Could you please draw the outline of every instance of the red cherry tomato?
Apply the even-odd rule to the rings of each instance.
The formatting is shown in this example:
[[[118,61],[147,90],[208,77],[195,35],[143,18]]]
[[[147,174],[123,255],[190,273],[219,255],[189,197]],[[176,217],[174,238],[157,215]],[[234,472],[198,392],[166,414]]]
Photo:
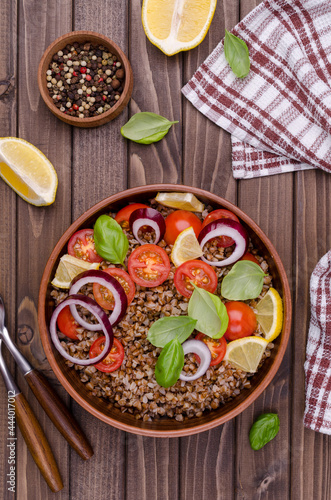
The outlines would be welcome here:
[[[217,209],[208,214],[206,218],[204,220],[202,224],[202,228],[203,228],[208,224],[211,222],[224,218],[230,219],[235,221],[240,222],[237,216],[230,211],[229,211],[225,209]],[[217,239],[217,246],[221,247],[226,248],[233,245],[234,241],[231,237],[227,236],[222,236],[218,238]]]
[[[144,204],[140,203],[132,203],[120,210],[117,214],[115,218],[115,219],[124,229],[128,229],[129,227],[129,219],[132,212],[140,208],[148,208],[148,206]]]
[[[69,241],[68,246],[68,252],[70,255],[88,262],[101,262],[104,260],[96,253],[93,235],[94,233],[93,229],[82,229],[73,234]]]
[[[211,360],[210,366],[214,366],[218,364],[222,361],[224,357],[226,352],[227,344],[224,336],[219,339],[213,339],[204,334],[199,332],[195,339],[203,341],[208,347],[211,352],[212,358],[212,362]],[[200,364],[200,357],[195,354],[196,359]]]
[[[112,372],[118,369],[121,365],[123,361],[124,357],[124,349],[122,344],[118,339],[114,338],[113,341],[113,345],[110,352],[104,360],[94,365],[98,370],[107,373]],[[96,357],[100,354],[104,348],[105,340],[105,336],[97,338],[90,348],[89,354],[90,358]]]
[[[256,329],[257,323],[256,317],[254,312],[248,305],[243,302],[237,301],[230,301],[225,304],[229,318],[228,327],[224,335],[227,341],[231,341],[252,335]]]
[[[119,268],[106,268],[108,269],[103,269],[103,271],[114,277],[122,286],[127,296],[128,306],[132,301],[135,294],[135,285],[128,273],[123,270]],[[110,310],[114,309],[115,302],[112,293],[105,287],[94,282],[93,287],[93,294],[96,301],[99,305],[105,309]]]
[[[183,230],[187,228],[192,226],[197,238],[202,228],[202,224],[199,218],[193,213],[188,211],[182,210],[177,210],[167,216],[165,220],[166,226],[166,230],[164,238],[168,245],[174,244],[177,237]]]
[[[57,325],[60,331],[69,338],[74,340],[78,340],[77,332],[77,328],[79,328],[79,326],[72,315],[69,306],[67,306],[61,310],[58,316],[57,321]]]
[[[257,264],[258,265],[260,265],[258,260],[256,259],[254,255],[253,256],[250,252],[246,252],[240,260],[248,260],[253,262]]]
[[[168,277],[170,270],[170,263],[169,258],[165,250],[158,246],[153,244],[145,244],[135,249],[130,256],[128,262],[128,270],[132,280],[137,284],[146,287],[154,287],[163,283]]]
[[[217,276],[215,270],[205,262],[197,260],[191,260],[180,265],[175,271],[174,280],[175,285],[179,293],[188,298],[192,295],[194,288],[190,282],[192,281],[197,286],[206,290],[211,293],[215,292],[217,288]]]

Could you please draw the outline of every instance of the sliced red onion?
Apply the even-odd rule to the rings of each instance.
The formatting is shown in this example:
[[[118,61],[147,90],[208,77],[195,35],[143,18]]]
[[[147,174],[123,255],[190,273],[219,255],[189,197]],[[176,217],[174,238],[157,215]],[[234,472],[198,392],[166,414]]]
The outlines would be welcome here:
[[[136,240],[142,245],[145,243],[138,237],[138,233],[140,229],[144,226],[150,227],[154,230],[155,234],[155,241],[152,243],[156,244],[162,239],[164,235],[166,230],[166,226],[164,218],[157,210],[150,208],[141,208],[134,211],[131,215],[129,221],[130,227]]]
[[[56,348],[65,359],[75,364],[85,366],[95,364],[102,361],[109,353],[113,344],[113,330],[107,315],[101,307],[92,299],[84,295],[70,295],[56,307],[52,315],[50,323],[50,332],[52,340]],[[85,308],[95,316],[99,322],[98,325],[98,330],[102,330],[106,339],[104,348],[101,354],[95,358],[82,360],[69,355],[62,346],[57,331],[57,319],[60,312],[67,306],[73,306],[79,305]]]
[[[229,265],[239,260],[247,251],[249,242],[249,237],[244,227],[236,221],[229,219],[220,219],[207,224],[201,231],[198,237],[198,240],[202,250],[208,241],[221,236],[229,236],[234,240],[235,248],[232,254],[226,259],[219,261],[211,261],[202,256],[201,259],[205,262],[212,266],[221,267]]]
[[[197,340],[188,340],[182,344],[183,350],[185,355],[189,353],[193,353],[198,355],[200,359],[200,363],[198,369],[195,374],[191,376],[186,376],[185,372],[181,372],[179,379],[185,381],[192,381],[197,379],[204,375],[210,365],[211,361],[211,352],[207,345],[203,341]]]
[[[127,307],[127,296],[121,284],[112,276],[102,271],[96,270],[90,270],[79,274],[72,282],[69,292],[70,295],[77,294],[83,286],[89,283],[96,283],[108,289],[113,295],[115,304],[112,312],[109,318],[110,323],[114,326],[119,323],[125,314]],[[70,307],[71,312],[76,321],[85,328],[91,331],[96,331],[100,330],[100,325],[89,323],[82,318],[81,318],[74,303]]]

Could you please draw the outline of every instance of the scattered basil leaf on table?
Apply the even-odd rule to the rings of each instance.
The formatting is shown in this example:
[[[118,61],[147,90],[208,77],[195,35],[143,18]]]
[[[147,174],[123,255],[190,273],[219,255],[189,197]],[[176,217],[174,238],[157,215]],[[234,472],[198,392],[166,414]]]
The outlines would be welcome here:
[[[201,288],[195,286],[193,293],[189,301],[188,308],[188,315],[192,318],[197,320],[195,328],[199,331],[207,335],[212,338],[219,338],[223,336],[228,326],[228,316],[225,305],[222,302],[219,297]]]
[[[160,354],[158,358],[157,362],[155,366],[155,375],[157,383],[162,387],[167,388],[175,384],[179,378],[179,377],[184,365],[184,352],[181,344],[177,337],[176,337],[165,345]]]
[[[148,332],[147,338],[155,347],[164,347],[170,341],[177,337],[180,343],[183,343],[190,336],[194,329],[197,322],[196,320],[188,316],[180,316],[174,317],[164,317],[159,319],[153,323]]]
[[[253,262],[246,260],[238,261],[224,278],[221,287],[221,295],[228,300],[245,300],[257,298],[261,293],[263,286],[263,281],[265,274],[259,265]]]
[[[248,75],[250,68],[250,63],[248,47],[244,41],[226,30],[224,42],[224,51],[225,57],[235,75],[240,78],[244,78]]]
[[[129,121],[121,128],[121,132],[122,136],[135,142],[143,144],[150,144],[161,140],[166,135],[173,124],[178,123],[178,121],[171,121],[157,114],[150,112],[140,112],[142,113],[137,113],[131,117]]]
[[[94,227],[94,242],[97,253],[104,259],[114,264],[123,264],[125,258],[128,250],[129,244],[128,240],[121,227],[115,220],[107,215],[101,215],[97,220]]]
[[[250,444],[253,450],[259,450],[275,437],[279,431],[280,423],[278,415],[273,413],[267,413],[259,416],[258,418],[252,426],[250,430],[249,435]]]

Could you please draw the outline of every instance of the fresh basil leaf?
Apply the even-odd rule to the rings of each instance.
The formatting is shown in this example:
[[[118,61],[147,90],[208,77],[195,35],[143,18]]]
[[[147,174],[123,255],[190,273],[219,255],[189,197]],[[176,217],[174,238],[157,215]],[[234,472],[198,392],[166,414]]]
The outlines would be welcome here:
[[[266,276],[260,266],[253,262],[246,260],[238,261],[224,278],[221,287],[221,295],[228,300],[245,300],[257,298],[260,294],[262,290],[264,276]]]
[[[184,352],[181,344],[177,337],[176,337],[165,345],[160,354],[158,358],[157,362],[155,366],[155,375],[157,383],[165,388],[167,388],[175,384],[179,378],[179,377],[184,365]]]
[[[121,132],[122,136],[135,142],[146,144],[154,143],[162,139],[166,135],[173,124],[178,123],[178,121],[170,121],[164,117],[151,112],[140,112],[142,113],[137,113],[131,117],[129,121],[121,128]]]
[[[225,57],[235,75],[240,78],[244,78],[248,75],[250,68],[250,63],[248,47],[244,41],[226,30],[226,33],[224,41],[224,51]]]
[[[212,338],[218,338],[222,337],[226,330],[228,325],[228,317],[226,309],[224,305],[218,297],[201,288],[195,286],[193,293],[189,301],[188,308],[188,315],[197,321],[195,328],[199,331],[207,335]]]
[[[176,317],[164,317],[160,319],[153,323],[148,333],[147,338],[154,346],[159,347],[164,347],[170,341],[177,337],[180,343],[182,343],[190,336],[194,329],[197,322],[196,320],[187,316],[180,316]]]
[[[96,251],[102,258],[114,264],[123,264],[125,258],[128,250],[129,244],[128,240],[121,227],[115,220],[107,215],[101,215],[97,220],[94,227],[94,239]]]
[[[252,426],[250,430],[249,435],[250,444],[253,450],[259,450],[275,437],[279,431],[280,423],[278,415],[273,413],[267,413],[259,416],[258,418]]]

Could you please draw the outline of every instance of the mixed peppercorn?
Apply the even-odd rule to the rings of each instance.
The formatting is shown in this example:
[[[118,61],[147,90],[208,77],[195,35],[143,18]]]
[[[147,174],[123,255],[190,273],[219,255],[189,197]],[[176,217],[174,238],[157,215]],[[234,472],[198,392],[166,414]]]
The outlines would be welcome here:
[[[85,118],[96,116],[108,111],[119,100],[124,87],[125,72],[118,58],[102,45],[94,45],[90,42],[80,43],[76,42],[67,46],[53,55],[52,60],[46,73],[47,87],[56,107],[62,112],[74,117]]]

